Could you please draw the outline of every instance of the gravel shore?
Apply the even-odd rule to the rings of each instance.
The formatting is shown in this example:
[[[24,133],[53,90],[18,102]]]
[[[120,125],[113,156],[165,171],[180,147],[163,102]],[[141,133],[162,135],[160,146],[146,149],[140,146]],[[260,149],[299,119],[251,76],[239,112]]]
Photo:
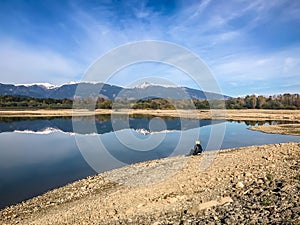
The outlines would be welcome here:
[[[157,160],[131,165],[81,180],[51,191],[27,201],[0,211],[0,224],[154,224],[269,224],[300,224],[300,143],[287,143],[255,146],[219,151],[209,167],[202,172],[199,167],[210,153],[189,157],[182,156]]]

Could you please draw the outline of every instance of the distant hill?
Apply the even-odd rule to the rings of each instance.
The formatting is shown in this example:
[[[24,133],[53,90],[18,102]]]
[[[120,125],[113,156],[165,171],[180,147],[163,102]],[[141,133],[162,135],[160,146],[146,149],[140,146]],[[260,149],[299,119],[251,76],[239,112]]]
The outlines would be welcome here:
[[[221,95],[216,93],[206,92],[200,90],[184,87],[175,87],[146,83],[133,88],[125,88],[113,85],[98,83],[81,83],[65,84],[60,86],[56,86],[47,84],[31,84],[23,85],[1,84],[0,82],[0,95],[23,96],[37,98],[70,99],[85,97],[87,96],[92,97],[102,97],[106,99],[113,100],[120,98],[135,99],[148,98],[152,97],[154,98],[158,97],[162,98],[179,99],[193,99],[204,100],[229,98],[229,96]],[[78,85],[80,86],[82,96],[75,96]],[[101,91],[95,95],[91,90],[101,90]]]

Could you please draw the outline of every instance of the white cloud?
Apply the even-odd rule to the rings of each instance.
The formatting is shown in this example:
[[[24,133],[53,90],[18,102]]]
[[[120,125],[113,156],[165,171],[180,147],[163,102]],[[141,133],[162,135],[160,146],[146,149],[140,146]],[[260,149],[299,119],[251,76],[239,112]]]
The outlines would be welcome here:
[[[297,58],[299,54],[295,49],[282,50],[279,52],[264,52],[257,46],[255,40],[249,35],[249,31],[263,23],[267,23],[274,19],[273,10],[283,7],[285,12],[289,10],[282,6],[287,1],[276,0],[271,3],[260,0],[255,0],[250,3],[245,1],[221,2],[216,4],[211,1],[204,1],[186,6],[177,8],[175,13],[166,17],[143,7],[142,5],[132,7],[133,12],[136,17],[141,18],[141,20],[133,20],[129,18],[123,18],[116,24],[114,24],[106,18],[111,18],[113,12],[106,8],[101,8],[101,18],[97,18],[82,10],[77,8],[75,19],[81,27],[86,35],[81,41],[81,48],[85,57],[90,56],[96,57],[102,55],[105,51],[130,41],[150,39],[159,39],[174,42],[190,49],[204,59],[211,68],[220,84],[225,87],[224,92],[231,93],[230,87],[239,88],[244,85],[245,89],[239,91],[249,90],[250,93],[256,82],[267,82],[271,87],[273,81],[285,77],[291,77],[295,79],[299,79],[295,68],[299,69],[296,64],[292,66],[294,61],[290,58]],[[176,72],[172,78],[185,85],[190,83],[186,80],[180,80],[183,76],[176,77]],[[231,24],[233,20],[237,21],[242,20],[241,25],[235,26]],[[122,84],[124,80],[120,79]]]
[[[50,50],[44,49],[39,49],[11,40],[6,40],[0,41],[0,60],[1,82],[4,83],[19,83],[42,82],[51,82],[59,84],[59,83],[69,81],[74,79],[81,69],[75,62],[70,59],[65,58],[64,56],[56,52]]]
[[[73,24],[69,34],[75,45],[67,48],[73,50],[73,59],[67,58],[68,53],[60,54],[55,50],[39,49],[35,46],[31,46],[16,42],[10,42],[0,43],[1,50],[0,55],[1,82],[12,81],[19,83],[40,82],[61,83],[73,80],[78,80],[80,73],[99,57],[111,49],[128,42],[153,39],[170,41],[188,48],[203,59],[211,68],[220,84],[224,87],[239,87],[240,85],[252,83],[252,87],[256,82],[269,82],[271,87],[274,80],[290,77],[295,80],[299,80],[299,47],[279,51],[267,49],[263,49],[264,45],[257,42],[255,35],[251,31],[258,26],[268,23],[294,19],[299,19],[299,9],[297,1],[292,3],[284,0],[265,1],[261,0],[245,1],[235,0],[228,2],[205,0],[203,1],[195,1],[189,4],[184,1],[181,6],[179,2],[173,12],[166,15],[158,10],[146,6],[145,1],[140,1],[136,4],[125,3],[121,7],[126,7],[126,12],[116,10],[115,5],[103,4],[91,10],[85,7],[81,7],[81,3],[71,1],[72,8],[67,16],[68,20],[65,24]],[[170,71],[161,71],[166,78],[171,74],[176,83],[183,85],[189,85],[189,81],[183,78],[182,74]],[[155,75],[160,69],[148,69],[146,75]],[[122,84],[127,79],[120,79],[119,83]],[[118,83],[118,78],[113,80]],[[251,89],[249,85],[244,87]],[[274,15],[275,9],[278,14]],[[228,88],[226,92],[232,91]]]
[[[287,57],[286,59],[285,57],[284,64],[284,69],[283,69],[286,73],[292,70],[298,69],[297,70],[299,74],[300,72],[299,70],[298,70],[300,66],[300,58],[298,57],[299,58],[291,57]]]
[[[192,7],[188,9],[192,11],[188,13],[190,14],[190,15],[187,20],[188,21],[198,17],[198,16],[202,14],[204,10],[208,7],[211,1],[212,0],[204,0],[199,3],[199,5],[197,2],[196,7],[194,4],[193,7]]]
[[[300,47],[293,47],[274,53],[258,53],[256,52],[233,55],[229,57],[225,57],[224,59],[219,59],[216,63],[212,65],[212,70],[222,85],[223,91],[228,93],[232,92],[233,94],[235,88],[240,94],[245,93],[253,94],[253,91],[258,90],[261,92],[266,93],[267,89],[271,93],[272,88],[277,94],[279,90],[282,92],[288,92],[286,88],[293,86],[292,90],[296,89],[296,85],[299,89],[299,83],[300,59],[299,57]]]
[[[224,60],[220,59],[219,64],[215,67],[224,71],[229,72],[238,71],[246,73],[246,74],[253,71],[262,71],[260,72],[267,71],[266,75],[271,72],[273,76],[287,75],[296,76],[299,74],[294,71],[288,69],[296,69],[294,68],[300,69],[300,59],[299,57],[300,47],[295,46],[276,52],[269,53],[255,52],[247,52],[234,55],[224,58]]]

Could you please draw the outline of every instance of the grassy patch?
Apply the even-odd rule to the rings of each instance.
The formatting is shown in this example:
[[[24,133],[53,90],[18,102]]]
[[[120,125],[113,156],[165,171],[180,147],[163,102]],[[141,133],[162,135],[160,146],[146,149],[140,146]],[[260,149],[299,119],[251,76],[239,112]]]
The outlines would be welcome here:
[[[267,180],[271,182],[274,180],[274,176],[270,173],[269,172],[266,176]]]
[[[266,197],[263,197],[263,198],[261,202],[262,206],[270,206],[272,204],[271,200]]]

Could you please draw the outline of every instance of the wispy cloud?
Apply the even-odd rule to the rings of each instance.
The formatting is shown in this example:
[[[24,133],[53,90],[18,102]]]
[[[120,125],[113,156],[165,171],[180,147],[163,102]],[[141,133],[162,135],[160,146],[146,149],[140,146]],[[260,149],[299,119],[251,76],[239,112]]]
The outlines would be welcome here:
[[[51,77],[51,82],[57,84],[67,82],[75,76],[80,75],[80,71],[84,71],[76,63],[76,62],[48,49],[33,49],[18,42],[10,40],[2,40],[0,43],[0,60],[1,82],[6,83],[10,83],[13,81],[20,83],[41,82],[48,82],[49,77]]]
[[[225,57],[224,60],[219,59],[218,63],[212,66],[215,72],[217,79],[221,81],[223,89],[228,90],[229,89],[237,95],[241,95],[243,91],[249,93],[255,88],[259,89],[260,93],[265,93],[265,84],[267,84],[277,92],[293,83],[294,87],[299,82],[300,60],[299,55],[300,47],[295,47],[293,48],[287,49],[274,53],[262,53],[258,54],[254,52],[251,53],[234,55],[231,57]],[[242,85],[244,88],[240,89]]]
[[[30,10],[23,6],[11,8],[12,15],[20,14],[17,22],[13,23],[16,17],[11,17],[6,21],[1,19],[0,24],[5,25],[0,33],[1,44],[0,60],[0,68],[2,73],[0,82],[44,82],[57,83],[69,80],[79,80],[84,70],[99,57],[111,49],[128,42],[153,39],[173,42],[188,48],[204,60],[211,68],[222,88],[225,93],[236,95],[243,92],[252,93],[258,87],[265,88],[269,87],[278,90],[279,85],[297,84],[299,80],[300,37],[300,2],[296,0],[282,0],[266,1],[262,0],[244,1],[237,0],[225,1],[213,1],[209,0],[195,1],[132,1],[117,2],[109,1],[94,2],[86,1],[70,1],[62,7],[50,4],[48,8],[38,8],[33,4]],[[160,72],[164,78],[169,77],[161,73],[174,75],[172,81],[179,84],[194,86],[190,81],[181,79],[181,75],[171,70],[162,69],[155,66],[147,68],[147,72],[152,70],[152,75]],[[126,77],[112,80],[117,84],[123,84]],[[136,74],[143,74],[143,67],[137,67]],[[47,16],[34,12],[44,10]],[[18,22],[23,17],[24,23]],[[22,78],[25,73],[27,78]],[[25,10],[20,13],[18,10]]]

